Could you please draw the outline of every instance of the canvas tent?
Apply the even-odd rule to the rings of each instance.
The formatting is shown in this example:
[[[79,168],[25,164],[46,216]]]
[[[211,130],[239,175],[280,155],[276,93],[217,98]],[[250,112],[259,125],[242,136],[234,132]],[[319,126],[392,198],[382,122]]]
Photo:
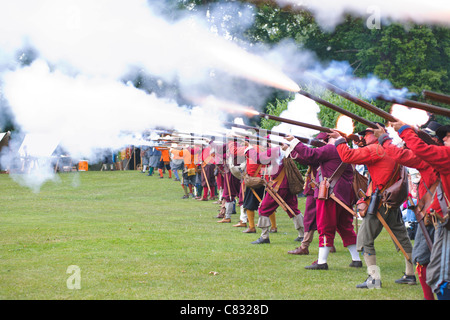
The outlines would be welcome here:
[[[8,146],[11,133],[9,131],[7,132],[0,133],[0,153],[2,149],[2,148]]]
[[[45,134],[26,134],[24,139],[18,151],[22,164],[21,169],[23,171],[27,171],[33,168],[38,168],[42,162],[52,161],[51,157],[53,153],[56,149],[60,142],[60,139],[51,135]]]

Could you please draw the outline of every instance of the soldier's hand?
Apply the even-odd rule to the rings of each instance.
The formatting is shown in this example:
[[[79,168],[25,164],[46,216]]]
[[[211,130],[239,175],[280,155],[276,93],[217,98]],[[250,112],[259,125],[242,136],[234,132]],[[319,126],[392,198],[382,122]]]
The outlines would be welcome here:
[[[290,135],[287,135],[285,138],[286,140],[290,142],[291,141],[294,139],[294,136]]]
[[[401,127],[405,125],[405,123],[399,120],[400,121],[394,122],[390,122],[390,125],[395,129],[393,130],[398,131]]]
[[[341,137],[340,133],[339,132],[339,131],[332,129],[330,130],[333,132],[329,133],[328,132],[328,137],[330,138],[337,139]]]
[[[374,129],[374,135],[378,138],[385,133],[386,133],[385,129],[377,123],[376,124],[378,128],[376,129]]]

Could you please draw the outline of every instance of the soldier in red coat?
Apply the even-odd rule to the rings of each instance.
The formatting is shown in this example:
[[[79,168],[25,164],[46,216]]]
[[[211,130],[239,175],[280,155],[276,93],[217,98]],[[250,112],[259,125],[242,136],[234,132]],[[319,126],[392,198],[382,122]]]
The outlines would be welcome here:
[[[438,176],[435,170],[429,163],[424,161],[408,148],[402,148],[398,147],[392,143],[392,139],[380,125],[378,129],[373,132],[378,138],[379,143],[382,145],[387,155],[388,155],[404,166],[417,169],[420,174],[420,179],[418,189],[418,199],[422,199],[429,192],[432,185],[438,180]],[[419,227],[416,233],[412,256],[413,263],[416,263],[416,269],[423,292],[425,300],[434,300],[434,296],[433,292],[426,282],[426,272],[430,259],[431,252],[425,239],[422,229]],[[434,238],[434,226],[430,223],[425,228],[431,240]],[[431,209],[441,212],[438,201],[434,201],[427,210],[428,214]],[[426,221],[430,218],[425,218],[422,220]]]
[[[365,142],[365,146],[357,149],[352,149],[346,144],[346,140],[340,136],[339,132],[335,131],[331,135],[337,139],[335,143],[339,155],[343,162],[351,164],[362,164],[366,165],[372,182],[368,192],[374,192],[375,194],[399,179],[398,165],[394,159],[388,156],[383,148],[379,143],[371,128],[359,133],[363,138]],[[363,252],[363,256],[368,269],[369,276],[367,277],[366,281],[358,285],[357,288],[381,288],[380,271],[376,262],[376,258],[375,241],[383,228],[383,226],[376,214],[367,214],[363,219],[361,226],[358,233],[357,244],[358,250]],[[401,213],[399,206],[395,207],[388,206],[382,202],[378,210],[408,256],[407,260],[405,256],[405,275],[400,279],[396,280],[396,283],[401,283],[405,281],[408,283],[415,283],[414,267],[411,261],[412,249],[412,245],[401,217]]]
[[[417,134],[413,128],[400,121],[391,124],[405,143],[407,147],[413,151],[416,155],[431,165],[439,175],[442,186],[442,192],[439,196],[441,202],[442,214],[439,218],[438,228],[435,233],[435,236],[429,264],[427,268],[427,283],[433,290],[436,294],[438,299],[450,300],[450,290],[449,286],[450,280],[450,245],[449,208],[450,204],[449,200],[450,190],[450,125],[441,126],[436,130],[436,134],[444,145],[433,145],[425,143]]]

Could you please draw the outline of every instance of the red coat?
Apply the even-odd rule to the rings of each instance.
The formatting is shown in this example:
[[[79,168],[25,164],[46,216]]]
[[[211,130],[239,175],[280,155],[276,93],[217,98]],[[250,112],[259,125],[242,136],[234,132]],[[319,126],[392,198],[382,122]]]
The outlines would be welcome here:
[[[257,176],[261,177],[263,170],[263,166],[260,167],[259,159],[259,150],[258,146],[254,146],[253,148],[249,148],[235,144],[234,142],[229,142],[228,146],[230,153],[235,157],[242,159],[246,158],[246,171],[249,176],[253,176],[257,173],[256,177]],[[260,168],[258,173],[256,171]]]
[[[421,176],[418,192],[419,198],[422,198],[426,193],[428,188],[436,182],[438,178],[437,174],[431,165],[427,162],[423,161],[420,157],[416,156],[412,150],[408,149],[400,148],[393,145],[391,140],[385,140],[382,145],[387,155],[388,155],[397,161],[398,163],[407,167],[414,168],[418,170]],[[440,207],[438,201],[436,201],[429,207],[440,213]]]
[[[399,131],[399,135],[410,149],[419,157],[430,164],[437,172],[440,176],[444,191],[448,198],[450,195],[450,147],[445,146],[429,145],[419,138],[415,132],[411,127],[407,126],[401,128]]]
[[[337,150],[342,161],[346,163],[357,164],[362,164],[366,165],[372,180],[372,184],[375,190],[375,186],[380,190],[386,185],[392,177],[397,165],[396,161],[388,155],[380,144],[376,143],[357,149],[351,149],[344,143],[339,143],[340,139],[336,142],[337,146]]]

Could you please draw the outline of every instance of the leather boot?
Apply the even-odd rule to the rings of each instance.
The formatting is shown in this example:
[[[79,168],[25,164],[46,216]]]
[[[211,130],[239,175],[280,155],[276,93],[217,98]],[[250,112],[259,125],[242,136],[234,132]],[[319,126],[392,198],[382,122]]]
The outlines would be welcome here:
[[[232,226],[235,227],[247,227],[247,224],[243,222],[240,220],[239,223],[238,223]]]
[[[288,254],[303,255],[309,255],[309,251],[308,247],[303,247],[301,246],[293,250],[289,251],[288,250]]]
[[[225,217],[225,213],[226,209],[224,205],[223,206],[222,205],[218,215],[215,217],[221,219]]]

